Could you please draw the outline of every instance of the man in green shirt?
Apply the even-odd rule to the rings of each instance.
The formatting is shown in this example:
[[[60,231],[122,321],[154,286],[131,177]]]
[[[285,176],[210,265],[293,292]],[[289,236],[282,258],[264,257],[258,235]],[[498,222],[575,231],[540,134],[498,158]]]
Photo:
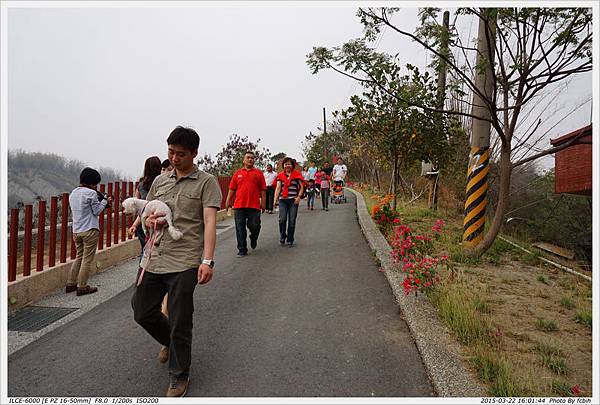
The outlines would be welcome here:
[[[185,396],[189,383],[192,333],[193,295],[196,284],[205,284],[212,280],[216,239],[216,214],[221,204],[222,195],[216,178],[200,170],[192,163],[198,152],[199,136],[194,130],[178,126],[172,131],[167,140],[169,160],[174,170],[159,175],[152,184],[147,197],[148,201],[157,199],[166,203],[172,211],[174,225],[182,231],[183,237],[175,242],[166,231],[158,244],[146,248],[139,269],[146,269],[136,289],[133,300],[135,321],[168,350],[170,384],[166,393],[167,397]],[[161,212],[149,216],[146,222],[147,229],[160,228],[164,226]],[[169,320],[160,310],[162,299],[168,293]]]

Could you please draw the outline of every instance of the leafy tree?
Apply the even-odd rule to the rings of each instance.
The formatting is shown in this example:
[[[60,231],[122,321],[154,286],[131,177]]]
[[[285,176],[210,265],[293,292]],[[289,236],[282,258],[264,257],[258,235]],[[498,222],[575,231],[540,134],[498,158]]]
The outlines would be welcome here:
[[[350,159],[351,143],[339,122],[336,121],[329,124],[329,132],[317,134],[310,133],[305,138],[302,144],[303,154],[308,162],[313,162],[320,167],[326,160],[332,165],[334,156],[340,156]],[[346,162],[348,166],[351,162]]]
[[[448,148],[446,136],[446,118],[442,113],[430,114],[411,106],[416,104],[434,107],[438,100],[436,85],[428,72],[422,74],[416,66],[407,65],[408,73],[403,75],[396,57],[376,52],[366,44],[366,40],[354,40],[344,45],[332,59],[343,66],[350,66],[351,71],[361,71],[369,77],[377,78],[377,84],[369,80],[361,80],[364,91],[361,96],[356,95],[351,98],[351,107],[341,113],[341,121],[346,133],[356,140],[361,138],[365,139],[375,155],[385,161],[392,170],[391,192],[394,196],[392,208],[396,207],[396,188],[401,167],[406,168],[417,160],[430,160],[439,164],[448,154],[443,152]],[[324,68],[335,68],[329,59],[322,59],[315,54],[308,60],[314,74]],[[328,52],[321,50],[321,55]]]
[[[449,69],[450,83],[462,83],[454,88],[455,103],[473,105],[466,97],[474,95],[481,99],[489,114],[481,114],[465,109],[458,110],[438,106],[434,107],[407,99],[396,91],[385,78],[373,73],[380,57],[364,48],[355,40],[333,49],[318,47],[309,55],[308,63],[315,73],[320,69],[329,68],[363,83],[367,82],[403,102],[432,113],[447,113],[490,122],[499,143],[499,190],[498,201],[490,227],[482,241],[471,253],[478,256],[490,247],[501,228],[509,201],[511,175],[514,168],[567,147],[577,140],[514,160],[514,152],[527,146],[531,139],[539,138],[540,120],[523,133],[517,133],[518,126],[524,123],[524,112],[555,84],[592,69],[592,10],[588,8],[461,8],[457,15],[462,18],[477,18],[483,21],[489,53],[481,56],[479,64],[474,63],[477,50],[469,44],[463,44],[455,25],[449,34],[444,32],[437,21],[439,9],[421,9],[422,26],[413,33],[404,30],[391,20],[399,8],[360,8],[358,14],[365,29],[365,41],[375,41],[384,27],[415,41],[434,54]],[[492,95],[486,94],[475,85],[474,76],[488,67],[494,70]],[[445,34],[451,52],[444,53],[437,49]],[[459,65],[453,55],[464,56],[465,68]]]
[[[244,154],[248,151],[255,153],[255,166],[259,168],[264,168],[270,162],[271,158],[270,152],[268,148],[260,147],[260,138],[253,142],[246,136],[242,137],[237,134],[233,134],[221,151],[217,153],[214,159],[209,154],[205,154],[203,157],[198,159],[198,165],[205,171],[216,176],[231,176],[237,169],[241,168]]]

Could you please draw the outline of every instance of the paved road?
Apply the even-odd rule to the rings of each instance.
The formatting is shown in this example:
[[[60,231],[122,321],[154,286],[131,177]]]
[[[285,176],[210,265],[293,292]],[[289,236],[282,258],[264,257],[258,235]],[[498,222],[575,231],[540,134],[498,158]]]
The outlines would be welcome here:
[[[196,287],[195,299],[194,332],[191,380],[188,397],[304,397],[308,396],[411,397],[432,396],[434,393],[406,324],[400,318],[397,306],[385,277],[378,271],[356,219],[354,196],[348,193],[348,203],[332,206],[330,211],[306,211],[305,201],[299,213],[295,248],[279,247],[276,215],[265,214],[258,248],[245,258],[235,257],[235,236],[233,228],[221,234],[218,239],[216,277],[208,285]],[[157,363],[156,356],[160,346],[133,321],[128,289],[76,319],[50,332],[8,357],[8,396],[163,396],[168,383],[168,366]]]

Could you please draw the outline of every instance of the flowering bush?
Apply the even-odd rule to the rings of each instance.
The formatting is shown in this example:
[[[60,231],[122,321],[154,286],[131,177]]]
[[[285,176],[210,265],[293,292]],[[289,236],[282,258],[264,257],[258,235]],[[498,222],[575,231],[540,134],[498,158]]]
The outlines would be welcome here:
[[[391,254],[395,262],[401,264],[401,269],[406,275],[403,284],[405,294],[409,294],[412,291],[425,291],[429,289],[440,280],[439,274],[443,267],[448,266],[447,257],[435,258],[430,256],[433,250],[433,238],[428,235],[413,235],[413,232],[409,226],[401,224],[399,219],[395,219],[394,234],[391,242],[392,248]],[[439,238],[443,228],[444,220],[438,220],[432,229],[435,239]]]
[[[390,203],[393,199],[393,195],[387,195],[383,197],[375,196],[371,198],[377,202],[373,205],[371,215],[374,220],[377,224],[381,230],[386,230],[390,229],[395,220],[398,219],[398,213],[390,207]]]

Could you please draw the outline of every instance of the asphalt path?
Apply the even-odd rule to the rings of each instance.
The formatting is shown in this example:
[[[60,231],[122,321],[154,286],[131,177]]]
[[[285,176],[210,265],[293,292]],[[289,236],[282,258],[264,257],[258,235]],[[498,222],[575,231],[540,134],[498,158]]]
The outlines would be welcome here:
[[[262,214],[262,228],[257,249],[244,258],[236,258],[236,242],[233,228],[219,235],[216,253],[215,277],[210,283],[196,288],[191,373],[188,397],[420,397],[435,395],[416,347],[383,274],[379,272],[356,218],[355,197],[347,192],[348,203],[330,206],[329,212],[321,211],[319,202],[315,211],[307,211],[304,200],[298,215],[295,246],[291,248],[279,246],[277,215]],[[168,366],[157,362],[159,346],[133,319],[130,301],[133,289],[129,289],[11,355],[8,360],[8,396],[164,396],[168,383]]]

